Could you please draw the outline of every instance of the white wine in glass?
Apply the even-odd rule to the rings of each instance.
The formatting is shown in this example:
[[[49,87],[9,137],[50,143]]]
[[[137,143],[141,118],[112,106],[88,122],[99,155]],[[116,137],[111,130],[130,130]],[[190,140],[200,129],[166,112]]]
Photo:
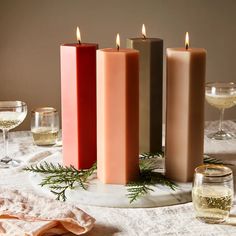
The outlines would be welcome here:
[[[217,140],[224,140],[231,139],[236,137],[235,134],[230,133],[223,130],[222,127],[223,118],[225,109],[231,108],[236,105],[236,84],[232,82],[210,82],[206,84],[206,90],[205,94],[206,96],[206,100],[209,104],[218,109],[219,109],[220,113],[219,128],[217,132],[208,135],[209,138]]]
[[[58,112],[55,108],[49,107],[41,107],[43,108],[38,108],[32,111],[31,116],[31,130],[35,144],[41,146],[48,146],[56,144],[59,134],[59,116]]]
[[[222,165],[217,165],[210,164],[206,165],[201,165],[195,169],[192,193],[192,198],[196,216],[198,219],[206,223],[221,223],[225,221],[228,217],[233,204],[234,194],[233,174],[231,169],[227,167]]]
[[[27,114],[27,106],[24,102],[18,101],[0,101],[0,131],[1,129],[3,133],[4,149],[4,155],[0,160],[0,168],[4,168],[15,167],[19,165],[20,165],[20,161],[12,159],[8,154],[8,136],[9,130],[10,130],[16,127],[22,123],[25,118]]]

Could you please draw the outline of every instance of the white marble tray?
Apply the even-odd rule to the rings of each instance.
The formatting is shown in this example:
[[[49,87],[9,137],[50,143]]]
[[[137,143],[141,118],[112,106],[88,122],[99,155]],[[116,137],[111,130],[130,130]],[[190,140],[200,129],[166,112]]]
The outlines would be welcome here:
[[[189,202],[191,201],[191,195],[192,183],[177,183],[179,188],[174,191],[164,186],[159,185],[155,187],[153,192],[130,204],[127,196],[127,190],[125,186],[121,185],[102,184],[95,176],[89,183],[89,187],[86,191],[79,188],[72,190],[68,190],[67,195],[67,200],[71,202],[88,205],[98,206],[105,207],[128,208],[137,208],[165,206],[179,204]],[[46,194],[51,197],[55,197],[50,191],[47,187],[40,187],[39,185],[43,177],[41,174],[34,174],[36,173],[30,175],[30,179],[32,184],[35,188],[37,192]],[[43,161],[55,163],[62,163],[62,157],[60,153],[53,154],[55,155],[50,156],[43,160]],[[163,160],[158,160],[161,162]]]

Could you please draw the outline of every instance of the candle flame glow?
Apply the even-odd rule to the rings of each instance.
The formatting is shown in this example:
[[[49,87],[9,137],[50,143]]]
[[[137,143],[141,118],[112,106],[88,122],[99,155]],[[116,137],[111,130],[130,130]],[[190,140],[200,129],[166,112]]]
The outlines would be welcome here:
[[[186,32],[185,39],[185,47],[187,51],[189,47],[189,34],[190,33]]]
[[[119,34],[117,34],[116,39],[116,45],[118,51],[120,47],[120,38]]]
[[[146,29],[144,23],[142,26],[142,34],[145,39],[146,37]]]
[[[81,41],[81,36],[79,27],[77,27],[76,32],[77,40],[79,43],[80,45]]]

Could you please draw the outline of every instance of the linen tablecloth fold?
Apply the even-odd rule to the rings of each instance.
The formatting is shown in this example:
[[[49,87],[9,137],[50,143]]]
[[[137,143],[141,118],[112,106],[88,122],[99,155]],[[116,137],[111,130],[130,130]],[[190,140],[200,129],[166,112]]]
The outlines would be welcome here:
[[[43,197],[38,196],[33,194],[17,190],[11,190],[3,188],[0,188],[0,235],[9,236],[38,236],[61,235],[70,232],[76,235],[84,234],[90,230],[94,225],[95,219],[90,216],[74,205]]]

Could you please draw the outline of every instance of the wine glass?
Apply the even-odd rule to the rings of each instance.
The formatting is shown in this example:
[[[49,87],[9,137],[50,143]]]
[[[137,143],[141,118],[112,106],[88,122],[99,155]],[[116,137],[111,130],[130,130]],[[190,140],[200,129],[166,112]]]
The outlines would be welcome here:
[[[236,84],[232,82],[210,82],[206,84],[205,92],[206,96],[206,100],[209,104],[218,109],[219,109],[220,113],[219,127],[217,132],[216,133],[212,133],[208,135],[209,138],[217,140],[226,140],[230,139],[235,138],[235,134],[230,133],[223,130],[222,127],[223,118],[225,109],[231,108],[232,107],[236,105]]]
[[[4,149],[4,154],[3,158],[0,159],[0,168],[7,168],[19,166],[21,161],[12,159],[8,154],[8,136],[9,130],[10,130],[16,127],[22,123],[25,118],[27,114],[27,107],[26,103],[19,101],[0,101],[0,131],[1,129],[3,133]]]

